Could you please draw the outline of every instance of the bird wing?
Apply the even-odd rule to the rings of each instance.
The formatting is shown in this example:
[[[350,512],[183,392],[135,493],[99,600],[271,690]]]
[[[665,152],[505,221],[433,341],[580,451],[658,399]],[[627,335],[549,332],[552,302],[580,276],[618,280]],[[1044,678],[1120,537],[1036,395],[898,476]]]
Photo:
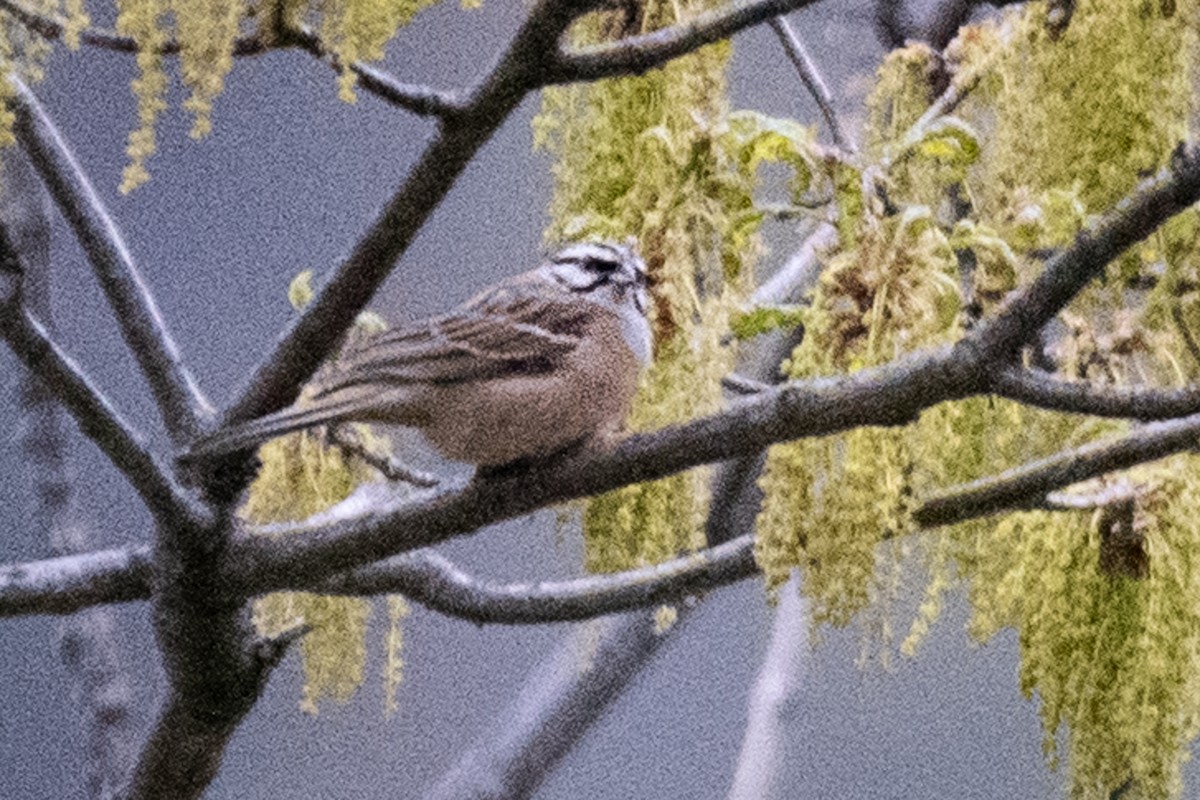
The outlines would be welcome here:
[[[318,397],[358,386],[382,387],[416,383],[452,383],[544,371],[577,347],[587,310],[569,295],[549,296],[522,286],[494,288],[445,315],[389,330],[357,342],[341,355],[328,376],[321,381]]]

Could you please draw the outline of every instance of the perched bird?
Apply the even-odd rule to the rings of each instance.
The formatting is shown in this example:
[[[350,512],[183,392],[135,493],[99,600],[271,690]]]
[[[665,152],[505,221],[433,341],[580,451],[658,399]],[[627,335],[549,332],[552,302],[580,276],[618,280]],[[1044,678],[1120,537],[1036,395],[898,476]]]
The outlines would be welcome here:
[[[394,424],[418,428],[445,457],[488,467],[547,456],[584,441],[616,432],[628,413],[641,370],[651,358],[651,336],[647,313],[647,281],[644,263],[631,247],[607,243],[579,243],[566,246],[538,267],[495,284],[449,313],[389,330],[350,345],[297,404],[270,415],[226,427],[193,443],[184,456],[188,460],[216,457],[250,449],[276,436],[317,425],[352,421]]]

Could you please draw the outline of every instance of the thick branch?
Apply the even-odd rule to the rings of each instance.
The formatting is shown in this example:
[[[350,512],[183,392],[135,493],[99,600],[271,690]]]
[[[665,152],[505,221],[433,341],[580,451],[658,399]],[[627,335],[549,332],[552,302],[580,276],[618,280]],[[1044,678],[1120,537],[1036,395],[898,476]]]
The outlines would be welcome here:
[[[591,591],[599,614],[638,605],[631,598],[639,591],[649,604],[671,601],[749,577],[742,549],[750,546],[750,536],[743,536],[726,544],[644,570],[541,585],[536,603],[546,603],[536,612],[514,596],[531,588],[528,584],[499,585],[481,582],[431,558],[422,566],[403,571],[386,563],[358,570],[362,577],[336,576],[323,583],[298,581],[283,588],[364,593],[371,589],[406,592],[405,581],[448,581],[447,594],[435,598],[438,587],[417,589],[428,594],[430,607],[453,616],[463,609],[476,621],[515,622],[586,618],[554,609],[570,608],[573,599],[562,605],[552,588],[557,586],[579,595]],[[921,529],[965,521],[1013,509],[1045,507],[1046,494],[1087,480],[1193,449],[1200,435],[1200,414],[1183,419],[1147,425],[1121,437],[1085,445],[990,477],[945,489],[923,500],[914,511],[914,519]],[[146,599],[150,596],[148,549],[126,549],[0,567],[0,616],[46,613],[68,613],[93,604]],[[411,517],[425,523],[437,513],[425,506]],[[489,608],[484,596],[494,597],[501,606]],[[652,581],[647,587],[633,589],[640,578]],[[648,573],[662,569],[658,578],[648,578]],[[254,583],[252,575],[240,579]]]
[[[357,595],[400,594],[441,613],[479,623],[528,624],[584,620],[622,611],[647,608],[733,583],[756,573],[752,536],[743,536],[728,543],[645,568],[555,582],[499,584],[476,579],[433,551],[418,551],[334,577],[319,586],[320,593]]]
[[[744,29],[766,22],[779,15],[815,4],[816,0],[751,0],[730,4],[720,9],[703,14],[691,20],[649,33],[573,50],[562,50],[544,79],[548,83],[563,83],[595,80],[629,74],[641,74],[670,60],[726,38]]]
[[[213,411],[192,378],[146,284],[134,262],[121,235],[78,163],[36,97],[16,77],[10,77],[16,91],[17,134],[36,168],[75,233],[94,268],[123,335],[151,389],[173,442],[179,445],[193,438]]]
[[[135,548],[111,549],[18,564],[0,566],[0,617],[18,616],[32,614],[69,614],[94,605],[118,603],[149,599],[153,568],[151,547],[143,546]]]
[[[244,653],[235,675],[219,672],[208,672],[208,685],[183,688],[174,684],[142,751],[131,781],[123,796],[130,800],[187,799],[201,796],[219,770],[226,746],[241,720],[251,710],[265,688],[267,680],[291,644],[302,634],[303,630],[287,634],[276,640],[259,640]],[[206,659],[194,667],[198,679],[203,670],[212,668],[216,659]]]
[[[1058,411],[1098,416],[1147,420],[1171,419],[1200,413],[1200,386],[1195,385],[1174,389],[1131,386],[1097,386],[1085,381],[1065,381],[1045,373],[1013,366],[999,371],[992,378],[992,392],[998,396],[1032,406]]]
[[[806,436],[826,435],[862,425],[894,425],[913,420],[920,410],[942,400],[964,397],[980,390],[973,372],[962,370],[964,352],[945,348],[851,375],[791,384],[764,392],[727,411],[648,434],[632,436],[606,452],[584,454],[496,477],[479,476],[459,489],[442,489],[415,503],[405,495],[351,504],[301,523],[273,526],[263,531],[278,535],[242,537],[232,545],[225,564],[231,588],[248,595],[285,587],[309,585],[340,572],[401,552],[416,549],[561,501],[669,475],[697,465],[753,453],[774,442]]]

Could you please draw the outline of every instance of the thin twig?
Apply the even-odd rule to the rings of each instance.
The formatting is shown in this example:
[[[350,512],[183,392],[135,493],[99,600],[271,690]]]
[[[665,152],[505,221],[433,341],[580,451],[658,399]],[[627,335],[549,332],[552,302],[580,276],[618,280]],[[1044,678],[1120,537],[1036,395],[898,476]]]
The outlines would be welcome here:
[[[455,114],[460,104],[456,95],[419,85],[401,83],[384,70],[355,61],[348,66],[359,78],[359,86],[396,107],[423,115],[446,117]],[[237,37],[230,48],[232,57],[255,56],[280,47],[295,46],[307,51],[337,70],[342,68],[340,62],[310,30],[284,32],[272,40],[258,33]],[[37,12],[14,0],[0,0],[0,8],[31,31],[49,41],[57,41],[63,39],[68,25],[60,16]],[[135,39],[99,28],[89,27],[79,33],[80,44],[99,49],[135,54],[144,50]],[[171,37],[157,49],[161,55],[177,55],[182,51],[182,43]]]
[[[354,457],[359,459],[391,481],[399,481],[421,488],[431,488],[438,485],[439,481],[436,476],[408,467],[389,454],[377,453],[368,448],[362,437],[352,425],[332,425],[328,430],[332,442]]]
[[[756,395],[770,388],[771,385],[755,379],[746,377],[732,372],[721,379],[721,383],[722,387],[736,394],[746,396]]]
[[[573,631],[529,673],[512,702],[502,709],[425,795],[423,800],[458,800],[462,798],[531,798],[546,776],[575,745],[637,675],[667,643],[675,640],[691,614],[683,607],[667,635],[660,629],[653,614],[644,612],[609,618]]]
[[[1153,487],[1134,483],[1127,478],[1120,478],[1092,491],[1058,491],[1046,493],[1045,507],[1055,510],[1095,510],[1129,503],[1147,495],[1153,491]]]
[[[152,391],[172,441],[178,445],[194,438],[213,410],[193,380],[151,294],[118,229],[62,137],[32,92],[19,79],[9,76],[16,92],[17,134],[54,199],[74,231],[93,266],[122,333]]]
[[[852,154],[857,152],[857,148],[853,140],[843,127],[834,108],[832,96],[817,66],[810,56],[800,39],[785,17],[780,16],[770,20],[769,24],[779,39],[789,59],[795,67],[802,82],[816,103],[831,133],[835,145],[845,152]]]
[[[0,8],[31,31],[49,41],[58,41],[65,37],[67,22],[59,15],[42,13],[14,0],[0,0]],[[79,43],[93,47],[118,52],[137,53],[143,50],[135,39],[100,28],[89,27],[79,32]],[[235,39],[232,54],[239,57],[264,53],[268,48],[265,42],[256,34]],[[171,38],[158,49],[161,55],[175,55],[181,51],[181,43]]]
[[[639,74],[701,47],[725,39],[742,30],[760,24],[780,15],[815,4],[818,0],[749,0],[704,13],[688,21],[657,30],[653,32],[577,49],[560,49],[557,58],[548,68],[545,83],[564,83],[595,80],[629,74]]]
[[[349,64],[348,69],[358,76],[358,85],[365,90],[376,95],[385,101],[397,107],[420,115],[451,118],[463,112],[464,102],[456,93],[436,90],[427,86],[403,83],[384,70],[356,61]],[[292,45],[304,50],[336,71],[340,71],[343,67],[335,52],[329,50],[315,32],[307,28],[285,31],[280,38],[285,45]]]
[[[1196,366],[1200,367],[1200,344],[1193,335],[1188,324],[1183,315],[1182,309],[1178,303],[1173,303],[1171,309],[1171,316],[1188,352]]]

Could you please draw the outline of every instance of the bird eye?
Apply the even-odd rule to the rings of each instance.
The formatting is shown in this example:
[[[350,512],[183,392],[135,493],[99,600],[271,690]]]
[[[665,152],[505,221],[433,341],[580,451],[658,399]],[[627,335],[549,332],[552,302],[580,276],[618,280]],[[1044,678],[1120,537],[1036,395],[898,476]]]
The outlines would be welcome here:
[[[591,271],[604,274],[609,274],[617,271],[620,267],[620,262],[613,260],[597,258],[590,258],[585,261],[586,268]]]

